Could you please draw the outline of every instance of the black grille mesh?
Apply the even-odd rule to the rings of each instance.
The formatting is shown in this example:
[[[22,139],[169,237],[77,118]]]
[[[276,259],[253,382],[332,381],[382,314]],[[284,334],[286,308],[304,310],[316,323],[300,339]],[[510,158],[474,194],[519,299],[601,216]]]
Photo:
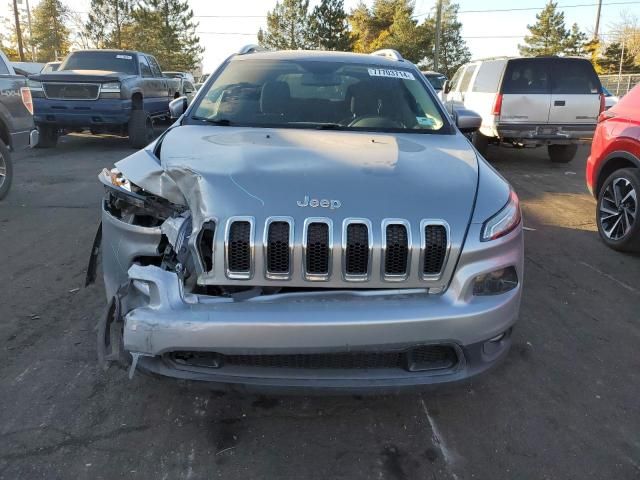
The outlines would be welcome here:
[[[367,225],[354,223],[348,225],[347,229],[346,252],[346,273],[352,275],[364,275],[368,274],[369,242],[368,229]]]
[[[47,97],[53,99],[95,99],[98,97],[99,87],[97,84],[87,84],[63,83],[44,83],[43,86]]]
[[[423,270],[424,274],[429,274],[433,275],[441,272],[445,258],[447,242],[447,233],[445,227],[441,225],[427,225],[424,232],[425,238],[425,246]]]
[[[401,351],[355,352],[304,354],[291,354],[225,355],[214,352],[194,352],[184,351],[174,352],[170,355],[177,363],[199,367],[222,368],[229,366],[257,368],[324,369],[402,369],[410,371],[419,371],[445,369],[453,368],[458,363],[458,356],[454,348],[448,345],[424,345]]]
[[[290,240],[289,235],[290,231],[290,227],[288,223],[283,221],[276,221],[269,224],[267,254],[267,268],[270,273],[288,273],[290,268]]]
[[[246,272],[250,271],[251,260],[250,241],[250,236],[251,230],[250,223],[246,221],[235,221],[231,226],[229,231],[228,248],[228,257],[227,261],[229,270],[235,272]]]
[[[327,223],[310,223],[308,227],[307,234],[306,269],[308,274],[328,274],[329,268],[329,229]]]
[[[396,224],[392,224],[386,226],[386,243],[385,266],[385,274],[400,275],[407,273],[408,246],[407,231],[405,225]]]

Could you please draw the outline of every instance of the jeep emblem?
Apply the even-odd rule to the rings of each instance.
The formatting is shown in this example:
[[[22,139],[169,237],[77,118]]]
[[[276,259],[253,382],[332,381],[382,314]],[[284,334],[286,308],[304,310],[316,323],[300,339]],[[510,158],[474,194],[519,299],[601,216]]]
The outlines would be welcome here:
[[[306,194],[303,201],[297,201],[297,205],[300,207],[310,207],[314,208],[319,207],[324,208],[328,208],[332,210],[337,209],[341,207],[341,203],[339,200],[319,199],[311,198]]]

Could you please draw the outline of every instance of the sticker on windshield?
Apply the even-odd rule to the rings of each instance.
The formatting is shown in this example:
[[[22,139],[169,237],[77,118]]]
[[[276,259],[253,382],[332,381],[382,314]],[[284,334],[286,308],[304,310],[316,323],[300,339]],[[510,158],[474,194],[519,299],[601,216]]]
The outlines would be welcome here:
[[[370,76],[382,77],[395,78],[409,80],[415,80],[414,75],[410,72],[403,71],[399,70],[386,69],[378,68],[369,68],[368,72]]]
[[[132,60],[133,58],[132,56],[128,55],[123,55],[119,54],[115,56],[117,57],[115,58],[119,59]]]
[[[426,117],[416,117],[416,119],[419,125],[424,126],[428,126],[430,127],[435,125],[435,121],[433,119]]]

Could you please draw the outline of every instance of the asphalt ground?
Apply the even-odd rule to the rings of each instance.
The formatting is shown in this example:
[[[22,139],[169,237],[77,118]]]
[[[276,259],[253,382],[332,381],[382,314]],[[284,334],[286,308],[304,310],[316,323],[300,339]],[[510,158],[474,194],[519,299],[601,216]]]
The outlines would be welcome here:
[[[96,178],[100,169],[131,153],[125,138],[74,135],[63,138],[57,149],[28,151],[16,157],[14,188],[0,206],[0,479],[202,479],[213,478],[236,479],[639,479],[640,470],[640,257],[611,252],[599,240],[594,222],[595,203],[584,188],[585,147],[569,165],[551,165],[544,150],[491,149],[488,156],[492,164],[510,180],[523,201],[526,228],[526,277],[521,316],[514,332],[514,345],[506,361],[487,375],[467,386],[399,396],[288,397],[223,395],[198,386],[136,374],[131,382],[122,369],[100,370],[96,355],[96,322],[106,304],[101,283],[82,289],[89,252],[98,220],[102,189]]]

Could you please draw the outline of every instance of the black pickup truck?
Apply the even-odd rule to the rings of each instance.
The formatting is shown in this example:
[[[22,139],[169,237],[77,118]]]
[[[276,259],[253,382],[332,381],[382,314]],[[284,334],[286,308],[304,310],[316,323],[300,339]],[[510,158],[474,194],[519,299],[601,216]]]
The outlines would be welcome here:
[[[38,133],[34,127],[33,116],[33,105],[26,78],[16,74],[11,64],[1,50],[0,53],[0,199],[4,198],[8,192],[12,181],[13,171],[11,152],[34,145],[38,142]]]
[[[59,135],[64,132],[88,129],[93,133],[110,133],[128,135],[131,146],[141,148],[147,145],[153,137],[153,118],[169,117],[169,102],[178,96],[180,87],[179,80],[165,77],[153,56],[139,52],[119,50],[81,50],[70,53],[57,71],[31,76],[29,82],[34,101],[35,113],[35,122],[40,132],[40,147],[55,147]]]

